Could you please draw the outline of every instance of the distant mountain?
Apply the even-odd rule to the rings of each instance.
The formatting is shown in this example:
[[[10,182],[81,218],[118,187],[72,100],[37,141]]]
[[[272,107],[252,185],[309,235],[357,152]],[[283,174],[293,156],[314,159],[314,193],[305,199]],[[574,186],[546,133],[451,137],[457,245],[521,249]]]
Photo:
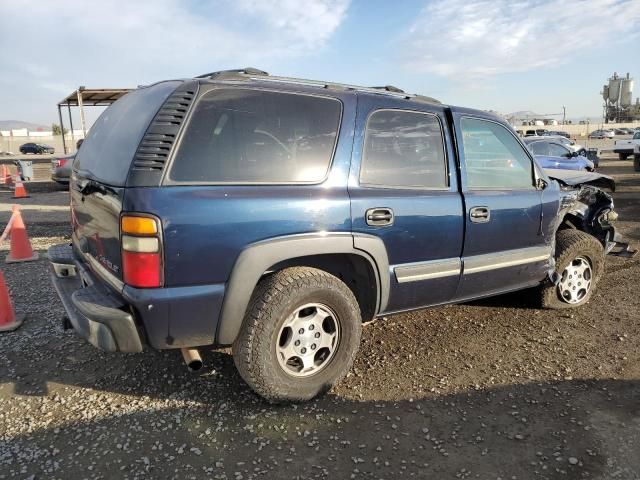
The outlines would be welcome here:
[[[513,112],[505,115],[505,117],[510,118],[525,119],[532,118],[530,119],[537,118],[544,118],[544,116],[540,114],[536,113],[532,111],[516,111],[518,112]]]
[[[0,120],[0,130],[24,129],[25,128],[31,131],[37,131],[41,130],[43,131],[47,131],[51,130],[51,126],[42,125],[33,123],[16,120]]]

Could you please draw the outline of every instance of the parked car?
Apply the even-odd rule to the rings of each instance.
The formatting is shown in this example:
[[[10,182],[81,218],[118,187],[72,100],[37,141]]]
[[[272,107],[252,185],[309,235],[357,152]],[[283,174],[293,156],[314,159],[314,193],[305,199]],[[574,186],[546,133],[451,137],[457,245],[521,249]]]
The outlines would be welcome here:
[[[546,134],[546,136],[558,136],[563,137],[567,139],[571,139],[569,138],[571,137],[569,133],[564,131],[559,131],[555,130],[553,131],[548,131]]]
[[[506,121],[488,112],[440,104],[437,100],[388,88],[380,89],[274,77],[253,68],[208,74],[194,79],[164,81],[132,91],[111,105],[96,121],[76,157],[70,184],[72,242],[49,248],[53,282],[69,317],[65,324],[94,345],[106,351],[141,352],[145,344],[157,349],[180,349],[191,367],[200,366],[199,346],[231,346],[239,374],[256,392],[271,401],[303,401],[322,394],[347,374],[357,353],[363,321],[427,306],[466,301],[524,288],[535,288],[541,307],[563,309],[587,304],[602,273],[605,253],[624,246],[612,223],[616,216],[610,195],[596,185],[609,185],[612,179],[593,173],[542,169]]]
[[[609,130],[604,130],[600,129],[594,131],[589,134],[588,138],[593,139],[599,139],[614,138],[615,135],[614,135],[613,131]]]
[[[72,164],[75,158],[76,152],[69,154],[54,158],[51,161],[51,179],[56,182],[62,184],[68,184],[71,176]]]
[[[548,134],[548,130],[546,129],[529,129],[531,130],[526,130],[524,135],[525,137],[534,136],[544,136]]]
[[[618,154],[620,160],[626,160],[628,156],[633,154],[635,145],[640,145],[640,131],[637,131],[631,139],[625,139],[615,140],[613,152]]]
[[[525,143],[533,154],[537,162],[544,168],[578,170],[594,171],[595,167],[594,163],[579,153],[571,150],[566,146],[557,141],[544,139],[538,139],[534,137],[524,138]]]
[[[563,136],[553,136],[549,138],[552,138],[555,142],[560,143],[566,147],[573,152],[578,152],[579,155],[587,156],[587,149],[583,146],[581,144],[577,144],[575,141],[570,139]]]
[[[20,153],[25,154],[51,154],[55,153],[54,147],[45,144],[33,143],[25,143],[19,147]]]

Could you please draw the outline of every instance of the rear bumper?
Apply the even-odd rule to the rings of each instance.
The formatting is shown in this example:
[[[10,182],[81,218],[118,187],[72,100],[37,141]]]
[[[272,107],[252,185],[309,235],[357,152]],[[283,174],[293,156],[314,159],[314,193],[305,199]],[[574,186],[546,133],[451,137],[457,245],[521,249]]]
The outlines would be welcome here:
[[[126,285],[118,292],[100,279],[76,253],[71,245],[63,244],[50,247],[48,253],[52,268],[52,281],[64,306],[71,323],[78,334],[100,349],[110,351],[141,352],[145,343],[157,349],[181,348],[213,345],[225,289],[223,284],[150,289],[133,288]]]
[[[103,285],[96,281],[92,273],[81,263],[76,260],[69,245],[57,245],[49,248],[48,254],[52,267],[51,279],[67,313],[70,323],[79,335],[96,347],[105,351],[138,352],[142,351],[142,338],[137,328],[132,315],[125,310],[126,306],[122,300],[112,293]]]
[[[54,174],[52,174],[51,177],[52,180],[58,183],[68,185],[70,180],[69,177],[61,177],[57,176]]]
[[[617,154],[623,153],[621,154],[629,154],[629,155],[633,154],[634,150],[632,146],[631,148],[615,148],[614,147],[613,152]]]

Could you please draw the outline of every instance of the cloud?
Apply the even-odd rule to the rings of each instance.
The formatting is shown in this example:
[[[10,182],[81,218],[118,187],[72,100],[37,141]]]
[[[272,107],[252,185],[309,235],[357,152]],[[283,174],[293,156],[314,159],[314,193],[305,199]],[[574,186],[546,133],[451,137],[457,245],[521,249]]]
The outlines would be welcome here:
[[[345,19],[350,0],[274,0],[270,2],[247,0],[104,0],[97,1],[73,0],[48,1],[34,0],[9,1],[0,0],[3,24],[0,34],[0,62],[3,72],[2,82],[19,86],[10,94],[0,92],[0,104],[5,115],[17,109],[16,91],[21,89],[22,98],[49,102],[52,94],[58,95],[63,85],[102,87],[134,86],[168,78],[186,77],[220,69],[250,66],[271,69],[302,56],[313,55],[322,50]],[[52,111],[58,98],[53,98]]]
[[[316,0],[312,1],[288,0],[275,0],[268,2],[261,0],[235,0],[234,5],[246,13],[261,17],[268,26],[279,31],[285,31],[294,37],[306,48],[312,48],[324,44],[344,20],[350,0]]]
[[[575,0],[434,0],[422,10],[400,42],[405,55],[402,60],[405,66],[413,70],[432,73],[446,77],[469,79],[489,77],[500,74],[525,71],[562,64],[571,56],[601,45],[613,46],[616,37],[637,33],[640,22],[640,11],[637,0],[601,0],[597,1]]]

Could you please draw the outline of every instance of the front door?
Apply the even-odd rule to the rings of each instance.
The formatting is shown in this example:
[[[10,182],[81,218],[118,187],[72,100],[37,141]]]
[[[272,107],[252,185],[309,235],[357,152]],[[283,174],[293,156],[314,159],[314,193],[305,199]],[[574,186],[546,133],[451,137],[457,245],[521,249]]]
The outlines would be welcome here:
[[[525,148],[516,138],[514,133],[498,122],[454,112],[454,121],[461,162],[462,189],[465,205],[465,239],[462,257],[463,273],[456,299],[461,300],[522,288],[542,280],[547,272],[552,251],[552,242],[550,238],[550,224],[553,216],[544,219],[542,190],[537,188],[537,175],[535,163]]]
[[[389,98],[382,109],[379,98],[372,99],[367,95],[359,97],[354,151],[349,186],[352,211],[352,227],[355,235],[372,235],[380,238],[386,247],[390,268],[390,295],[386,313],[446,302],[453,298],[459,282],[463,233],[463,215],[462,200],[458,187],[451,139],[446,128],[446,119],[443,108],[435,104],[424,104]]]

